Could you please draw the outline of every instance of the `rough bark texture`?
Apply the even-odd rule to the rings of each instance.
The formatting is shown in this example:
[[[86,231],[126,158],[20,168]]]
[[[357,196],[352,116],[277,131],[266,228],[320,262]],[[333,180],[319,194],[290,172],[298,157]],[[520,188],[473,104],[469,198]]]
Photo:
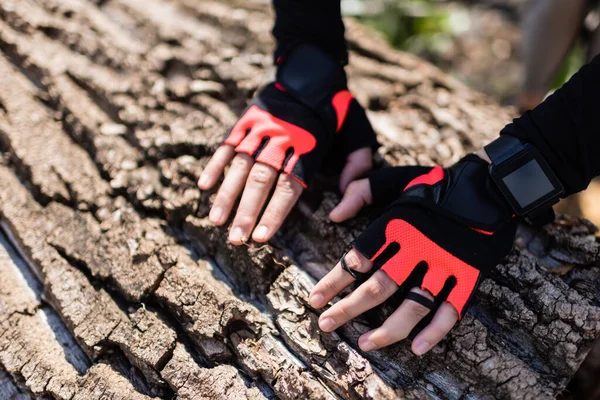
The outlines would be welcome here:
[[[321,310],[308,308],[307,296],[317,280],[327,272],[368,220],[365,215],[343,225],[331,224],[326,216],[339,198],[334,176],[322,176],[305,196],[271,244],[234,247],[225,242],[226,229],[211,227],[206,218],[212,193],[200,193],[195,184],[204,164],[240,110],[272,72],[269,8],[264,3],[230,4],[191,0],[1,0],[0,9],[0,221],[4,233],[0,238],[0,398],[118,399],[169,398],[195,399],[478,398],[551,398],[563,391],[590,349],[600,327],[597,299],[600,292],[596,228],[587,222],[564,217],[538,234],[522,228],[514,252],[482,285],[473,308],[443,343],[423,358],[413,356],[406,342],[367,354],[357,351],[357,337],[390,313],[393,302],[329,335],[319,331],[316,321]],[[366,107],[384,145],[378,157],[379,164],[449,164],[490,140],[511,117],[511,111],[499,107],[419,59],[390,49],[372,34],[348,20],[351,54],[350,83],[358,98]]]

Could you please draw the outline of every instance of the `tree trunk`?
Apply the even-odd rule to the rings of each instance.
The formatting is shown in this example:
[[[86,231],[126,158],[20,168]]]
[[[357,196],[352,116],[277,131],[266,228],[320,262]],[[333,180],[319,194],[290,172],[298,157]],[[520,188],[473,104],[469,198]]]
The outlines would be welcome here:
[[[523,227],[511,256],[482,285],[472,309],[443,342],[423,358],[413,356],[406,342],[367,354],[358,350],[356,338],[391,312],[391,304],[330,334],[323,334],[316,325],[319,312],[307,306],[307,296],[316,281],[328,271],[367,221],[365,216],[337,226],[326,217],[339,198],[334,176],[321,176],[269,245],[229,246],[225,228],[211,227],[206,218],[212,193],[200,193],[195,183],[212,150],[257,88],[271,76],[271,14],[266,3],[232,4],[191,0],[1,0],[0,7],[0,217],[0,385],[0,398],[118,399],[173,398],[389,399],[394,398],[552,398],[563,391],[600,332],[600,319],[595,301],[600,293],[596,228],[583,220],[563,218],[537,234]],[[378,157],[379,164],[450,164],[495,137],[514,112],[498,106],[418,58],[390,49],[376,35],[348,20],[350,87],[365,106],[384,146]]]

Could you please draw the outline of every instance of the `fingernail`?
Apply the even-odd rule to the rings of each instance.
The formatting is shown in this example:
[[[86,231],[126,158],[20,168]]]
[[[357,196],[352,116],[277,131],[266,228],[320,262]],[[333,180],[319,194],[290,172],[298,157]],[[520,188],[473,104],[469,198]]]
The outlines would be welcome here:
[[[314,308],[320,308],[323,306],[324,298],[320,293],[316,293],[316,294],[311,295],[309,299],[309,305]]]
[[[229,239],[232,242],[244,242],[245,240],[244,236],[243,235],[242,229],[238,227],[236,227],[230,232]]]
[[[209,220],[213,223],[220,223],[223,215],[223,209],[220,207],[215,207],[217,208],[212,208],[209,214]]]
[[[262,240],[266,239],[268,233],[268,229],[266,226],[262,225],[256,228],[253,234],[253,237],[258,240]]]
[[[205,175],[201,175],[201,176],[199,180],[198,185],[203,187],[208,186],[209,182],[209,177]]]
[[[372,341],[368,340],[359,345],[360,349],[366,352],[370,351],[376,348],[376,346]]]
[[[319,326],[321,330],[326,331],[331,331],[335,325],[335,321],[331,318],[327,318],[319,322]]]
[[[430,344],[427,342],[422,342],[416,346],[415,352],[417,356],[420,356],[427,352],[430,348]]]

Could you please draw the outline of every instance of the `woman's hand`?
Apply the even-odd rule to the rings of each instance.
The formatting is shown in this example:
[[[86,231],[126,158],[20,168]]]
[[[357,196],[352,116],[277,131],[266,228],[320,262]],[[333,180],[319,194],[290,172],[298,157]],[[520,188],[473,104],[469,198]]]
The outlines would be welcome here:
[[[375,133],[364,110],[347,88],[347,79],[342,65],[319,47],[308,43],[298,43],[277,59],[277,80],[260,91],[226,136],[201,175],[198,186],[206,191],[216,184],[227,165],[232,164],[219,190],[208,218],[215,225],[225,225],[240,194],[241,198],[229,235],[229,241],[237,246],[243,243],[251,236],[256,242],[266,242],[274,235],[306,187],[325,161],[332,159],[346,162],[340,177],[340,187],[343,192],[348,183],[369,171],[372,166],[372,155],[378,144]],[[256,228],[258,218],[268,200],[269,201]]]
[[[218,191],[209,215],[210,222],[218,226],[226,224],[238,197],[242,196],[231,227],[229,239],[232,243],[238,245],[244,242],[250,237],[257,242],[267,242],[279,228],[304,190],[302,184],[290,174],[282,173],[270,166],[256,161],[247,154],[236,154],[233,146],[225,144],[218,148],[201,175],[198,185],[203,190],[208,190],[216,184],[227,165],[231,165]],[[372,148],[361,148],[348,155],[346,164],[340,176],[340,187],[343,192],[351,181],[369,172],[372,167]],[[259,214],[268,200],[268,204],[257,225]]]
[[[400,287],[385,272],[378,270],[370,278],[349,295],[322,313],[319,319],[319,327],[326,332],[331,332],[357,316],[372,308],[381,304],[393,295]],[[417,324],[432,311],[429,308],[413,300],[404,300],[398,309],[385,321],[383,325],[364,334],[359,339],[359,347],[364,351],[369,351],[384,347],[405,339]],[[458,312],[450,303],[443,303],[437,311],[431,323],[416,336],[412,343],[412,350],[417,356],[425,353],[442,340],[458,320]],[[343,269],[339,262],[331,272],[324,277],[313,290],[310,297],[310,305],[315,308],[321,308],[356,280]],[[367,273],[371,271],[374,264],[354,249],[345,255],[345,261],[348,268],[359,273]],[[427,291],[415,287],[411,291],[433,301],[434,297]]]
[[[395,293],[399,286],[384,272],[378,271],[348,297],[335,304],[320,316],[319,327],[326,332],[331,332],[360,314],[382,303]],[[430,309],[412,300],[405,300],[397,310],[387,319],[383,325],[364,334],[359,339],[359,347],[364,351],[369,351],[387,346],[406,338],[419,321],[430,313]],[[428,351],[443,339],[458,320],[458,314],[455,308],[446,302],[440,307],[431,323],[414,338],[412,345],[413,353],[421,355]],[[361,209],[373,203],[369,180],[362,179],[349,184],[341,202],[330,213],[331,220],[339,223],[356,216]],[[312,291],[309,301],[313,308],[322,308],[356,280],[343,269],[340,262],[323,278]],[[352,270],[364,273],[371,271],[373,263],[352,248],[345,256],[346,266]],[[432,301],[434,297],[428,292],[414,287],[412,291]]]
[[[355,317],[387,300],[402,286],[410,290],[399,308],[390,315],[383,325],[362,335],[358,344],[362,350],[369,351],[390,345],[406,338],[422,319],[434,312],[431,322],[413,339],[412,351],[421,356],[442,340],[460,318],[478,285],[490,269],[502,260],[511,249],[517,225],[506,202],[491,187],[486,162],[475,156],[469,156],[450,168],[397,167],[373,172],[370,177],[350,184],[341,202],[330,214],[331,219],[338,222],[354,216],[364,206],[372,203],[391,204],[385,213],[366,229],[353,244],[352,248],[340,261],[314,288],[308,301],[313,308],[322,308],[357,279],[361,283],[356,290],[320,315],[319,325],[322,330],[331,332]]]

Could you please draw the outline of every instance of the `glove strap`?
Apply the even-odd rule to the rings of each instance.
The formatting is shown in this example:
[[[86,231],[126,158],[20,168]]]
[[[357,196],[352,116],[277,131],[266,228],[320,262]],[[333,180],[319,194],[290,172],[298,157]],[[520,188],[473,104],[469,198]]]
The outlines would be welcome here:
[[[355,280],[361,283],[367,280],[372,274],[372,272],[370,272],[364,273],[353,270],[349,268],[345,260],[345,256],[349,253],[347,252],[341,257],[340,262],[342,269],[352,276]]]
[[[499,165],[510,159],[514,155],[525,150],[525,147],[520,140],[512,136],[504,135],[485,146],[484,148],[491,160],[493,165]]]
[[[414,301],[431,310],[435,308],[435,302],[431,300],[426,297],[419,294],[411,291],[406,295],[405,299]]]

